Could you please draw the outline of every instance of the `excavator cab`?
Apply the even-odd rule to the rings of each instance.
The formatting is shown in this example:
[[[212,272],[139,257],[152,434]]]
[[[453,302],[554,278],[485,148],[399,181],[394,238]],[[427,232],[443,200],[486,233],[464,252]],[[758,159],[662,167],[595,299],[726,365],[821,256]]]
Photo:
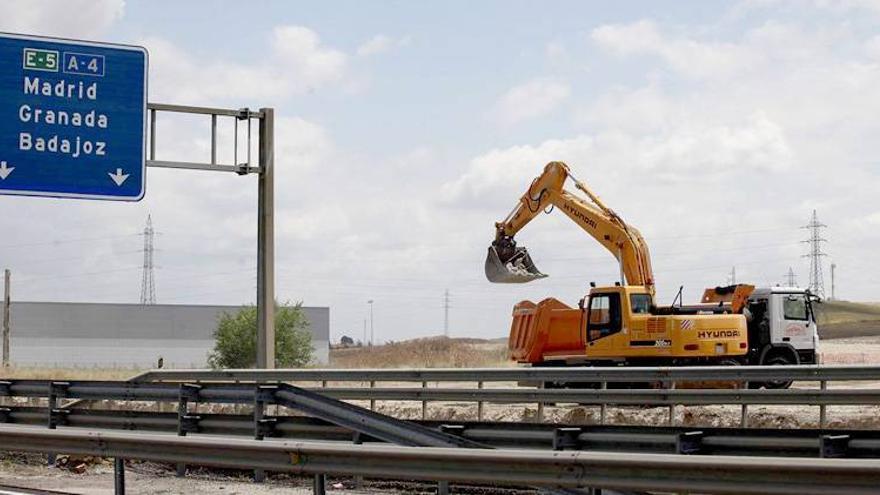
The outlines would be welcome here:
[[[485,263],[485,273],[488,280],[494,283],[525,283],[548,276],[540,272],[535,265],[525,247],[517,247],[512,237],[503,237],[490,245]]]

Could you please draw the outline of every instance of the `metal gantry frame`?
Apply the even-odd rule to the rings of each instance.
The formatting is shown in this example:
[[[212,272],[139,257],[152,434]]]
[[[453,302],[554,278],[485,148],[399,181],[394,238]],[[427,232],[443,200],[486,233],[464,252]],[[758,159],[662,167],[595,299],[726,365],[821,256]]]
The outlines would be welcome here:
[[[257,368],[267,369],[274,368],[275,358],[274,295],[274,108],[264,108],[254,111],[247,108],[229,109],[149,103],[149,145],[147,167],[229,172],[241,175],[258,174],[257,289],[256,299],[258,324],[257,335]],[[198,162],[159,160],[156,155],[157,141],[157,114],[161,112],[209,116],[211,120],[211,153],[210,162]],[[217,154],[218,143],[217,128],[218,118],[234,118],[233,163],[218,163]],[[258,157],[257,166],[252,165],[252,120],[258,120]],[[247,144],[244,162],[239,160],[239,129],[245,121]]]

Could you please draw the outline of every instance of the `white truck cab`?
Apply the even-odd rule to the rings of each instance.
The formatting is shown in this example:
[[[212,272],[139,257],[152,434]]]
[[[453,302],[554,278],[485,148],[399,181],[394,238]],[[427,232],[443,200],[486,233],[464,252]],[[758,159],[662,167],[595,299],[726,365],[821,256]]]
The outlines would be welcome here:
[[[772,287],[768,288],[756,288],[748,298],[747,309],[749,340],[749,363],[759,365],[815,364],[818,339],[818,330],[813,305],[819,299],[804,289],[789,287]]]

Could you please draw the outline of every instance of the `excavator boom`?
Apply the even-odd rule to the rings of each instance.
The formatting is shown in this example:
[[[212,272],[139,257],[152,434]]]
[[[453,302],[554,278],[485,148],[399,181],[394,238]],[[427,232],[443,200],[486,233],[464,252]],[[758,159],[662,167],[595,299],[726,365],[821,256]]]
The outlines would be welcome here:
[[[488,253],[485,269],[488,280],[497,283],[522,283],[545,277],[537,268],[525,248],[517,246],[514,237],[520,230],[540,213],[550,207],[558,208],[609,251],[619,261],[622,276],[628,284],[644,286],[653,294],[654,282],[648,247],[638,230],[626,224],[619,215],[609,208],[583,183],[574,179],[568,166],[562,162],[551,162],[546,165],[543,173],[536,178],[511,212],[503,221],[496,223],[496,234]],[[584,194],[585,198],[563,188],[568,179],[572,179],[576,188]]]

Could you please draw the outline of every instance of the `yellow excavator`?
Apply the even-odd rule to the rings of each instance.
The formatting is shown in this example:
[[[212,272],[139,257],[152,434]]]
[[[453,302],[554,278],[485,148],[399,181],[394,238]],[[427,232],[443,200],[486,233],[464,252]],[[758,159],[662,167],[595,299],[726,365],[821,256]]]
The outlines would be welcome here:
[[[550,162],[533,182],[508,216],[495,224],[495,238],[488,250],[485,271],[488,280],[495,283],[522,283],[544,278],[525,248],[517,246],[514,236],[541,212],[553,207],[565,214],[613,255],[619,264],[621,280],[612,286],[597,287],[592,283],[589,293],[575,309],[552,297],[537,303],[526,301],[515,304],[509,342],[509,354],[513,360],[535,366],[601,365],[794,364],[815,361],[815,324],[808,292],[792,288],[785,292],[761,289],[762,300],[754,299],[755,286],[739,285],[707,289],[700,304],[681,304],[681,290],[671,306],[661,307],[654,303],[655,284],[648,247],[640,232],[603,203],[583,182],[575,179],[566,163]],[[775,324],[768,309],[774,300],[784,307],[800,305],[803,326],[791,331],[814,338],[798,348],[787,338],[774,335]],[[751,303],[762,312],[761,321],[751,324],[747,317]],[[564,188],[569,179],[583,196]],[[784,318],[780,325],[788,325]]]

